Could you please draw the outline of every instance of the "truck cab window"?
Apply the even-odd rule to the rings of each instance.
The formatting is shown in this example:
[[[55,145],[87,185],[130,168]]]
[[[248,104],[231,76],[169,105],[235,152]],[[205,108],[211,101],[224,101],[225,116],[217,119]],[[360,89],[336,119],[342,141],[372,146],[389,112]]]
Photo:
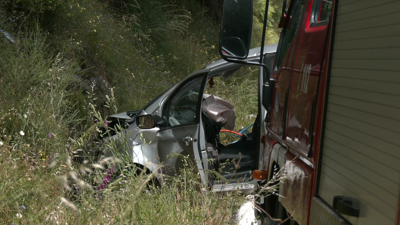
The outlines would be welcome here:
[[[319,20],[320,21],[329,20],[331,14],[332,8],[332,0],[322,0],[320,13]]]
[[[310,23],[311,21],[311,26],[315,26],[324,25],[327,23],[330,18],[332,9],[332,0],[315,0],[313,4],[313,9],[311,14],[311,18]]]
[[[303,10],[305,4],[305,0],[296,0],[291,3],[292,4],[289,8],[288,14],[286,15],[286,19],[283,30],[282,31],[280,41],[278,48],[278,54],[276,64],[276,71],[279,69],[288,51],[300,24]]]

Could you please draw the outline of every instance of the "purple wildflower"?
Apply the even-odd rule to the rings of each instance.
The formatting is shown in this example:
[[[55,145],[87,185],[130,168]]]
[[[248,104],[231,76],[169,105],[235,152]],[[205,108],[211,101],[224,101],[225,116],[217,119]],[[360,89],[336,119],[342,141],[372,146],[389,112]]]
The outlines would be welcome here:
[[[114,175],[113,169],[109,169],[107,170],[108,174],[109,175],[106,175],[102,183],[98,188],[97,190],[102,190],[107,187],[107,183],[110,183],[113,173]]]
[[[52,138],[52,134],[51,131],[48,135],[49,138]]]
[[[26,208],[23,204],[22,207],[25,211],[26,209]]]
[[[105,178],[105,182],[106,180],[108,184],[109,183],[111,178],[111,175],[106,175]]]
[[[109,124],[107,120],[105,120],[105,126],[108,126]]]
[[[113,175],[114,174],[113,169],[109,169],[107,170],[109,175]]]

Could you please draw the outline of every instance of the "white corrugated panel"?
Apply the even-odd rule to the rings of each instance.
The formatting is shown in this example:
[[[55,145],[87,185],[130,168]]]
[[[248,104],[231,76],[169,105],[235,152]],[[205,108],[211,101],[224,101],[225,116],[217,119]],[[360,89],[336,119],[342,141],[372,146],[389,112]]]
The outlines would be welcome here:
[[[358,200],[360,205],[360,218],[342,215],[353,224],[395,224],[397,217],[400,186],[400,0],[374,0],[352,1],[339,0],[331,68],[331,72],[324,138],[322,150],[321,176],[319,182],[319,196],[332,207],[334,196],[347,196]]]

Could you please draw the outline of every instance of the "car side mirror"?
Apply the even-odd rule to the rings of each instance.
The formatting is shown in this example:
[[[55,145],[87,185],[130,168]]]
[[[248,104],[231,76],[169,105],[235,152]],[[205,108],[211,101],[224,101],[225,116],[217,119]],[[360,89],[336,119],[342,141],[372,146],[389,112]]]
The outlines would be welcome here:
[[[220,46],[219,50],[222,57],[224,58],[243,59],[247,58],[250,47],[252,29],[253,17],[253,0],[226,0],[224,1],[220,37]]]
[[[141,129],[150,129],[156,127],[160,127],[165,125],[165,120],[160,117],[161,116],[148,114],[149,115],[141,115],[137,117],[137,126]]]

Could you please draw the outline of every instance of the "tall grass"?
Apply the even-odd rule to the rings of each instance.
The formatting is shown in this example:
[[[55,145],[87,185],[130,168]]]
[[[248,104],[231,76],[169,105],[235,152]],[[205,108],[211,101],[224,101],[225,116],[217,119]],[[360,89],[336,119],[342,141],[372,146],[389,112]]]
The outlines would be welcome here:
[[[234,193],[223,196],[209,192],[201,183],[193,167],[188,166],[182,176],[169,178],[168,183],[160,189],[154,190],[149,194],[143,193],[143,180],[148,179],[132,171],[128,171],[129,178],[115,191],[104,190],[99,197],[97,188],[106,173],[105,164],[92,164],[88,159],[79,165],[72,160],[73,152],[85,146],[85,142],[91,141],[89,136],[84,135],[80,138],[73,133],[77,131],[75,126],[76,116],[73,102],[68,93],[72,91],[73,75],[79,71],[76,62],[65,60],[61,54],[49,58],[46,37],[36,31],[29,36],[19,38],[18,45],[3,45],[8,51],[7,57],[3,57],[0,66],[2,74],[1,95],[2,114],[0,156],[2,170],[0,190],[1,195],[0,212],[0,223],[36,224],[41,223],[67,223],[80,224],[85,223],[153,224],[163,220],[166,224],[202,224],[227,223],[236,205],[240,203]],[[19,80],[25,82],[14,82]]]
[[[7,43],[1,43],[3,55],[0,59],[0,69],[1,73],[0,88],[0,100],[2,120],[3,135],[12,141],[19,136],[23,141],[31,144],[31,148],[35,148],[34,154],[38,154],[41,149],[57,147],[55,143],[67,142],[68,134],[71,134],[67,127],[73,126],[77,119],[73,107],[75,103],[70,97],[74,91],[72,85],[73,77],[80,69],[74,61],[65,59],[63,55],[59,54],[52,56],[48,54],[48,46],[46,43],[46,36],[42,35],[37,31],[32,32],[20,37],[17,45],[11,45]],[[60,141],[54,142],[55,138]],[[19,135],[23,132],[26,135]],[[51,152],[45,152],[47,155]]]
[[[223,194],[211,193],[200,181],[196,171],[188,164],[181,176],[167,178],[166,185],[148,194],[142,191],[144,182],[149,178],[148,174],[140,174],[130,169],[124,182],[120,182],[118,190],[107,188],[103,191],[96,191],[108,174],[105,160],[103,164],[92,161],[90,150],[97,146],[97,136],[96,127],[104,125],[104,116],[119,111],[139,109],[156,95],[167,89],[190,73],[201,68],[217,58],[218,24],[214,22],[197,1],[165,1],[143,1],[127,0],[121,1],[51,0],[5,0],[0,2],[0,29],[5,29],[14,35],[17,41],[13,43],[0,35],[0,153],[0,224],[58,224],[62,223],[77,224],[97,223],[138,224],[153,224],[161,221],[165,224],[219,224],[229,223],[233,213],[242,200],[241,196],[236,193]],[[237,110],[239,128],[255,120],[248,117],[256,111],[255,94],[247,91],[256,85],[256,75],[242,77],[238,76],[232,82],[222,81],[217,83],[216,93],[244,110]]]
[[[5,54],[0,58],[1,84],[1,128],[0,157],[2,169],[0,191],[1,195],[0,212],[0,223],[36,224],[41,223],[91,223],[152,224],[161,221],[170,224],[203,224],[228,223],[234,209],[241,202],[233,193],[225,196],[207,192],[207,187],[202,186],[196,171],[188,167],[185,176],[169,178],[168,184],[149,195],[142,192],[143,178],[133,173],[128,180],[120,185],[120,191],[104,191],[100,197],[96,190],[107,172],[98,168],[105,165],[94,166],[88,160],[80,164],[73,162],[74,152],[84,149],[88,142],[92,141],[93,131],[82,131],[78,121],[84,119],[95,120],[91,123],[101,122],[90,113],[90,104],[97,94],[83,95],[80,88],[76,88],[76,76],[82,75],[82,67],[68,55],[71,50],[66,48],[63,53],[56,54],[47,43],[47,37],[38,29],[31,32],[22,34],[18,38],[18,44],[11,44],[6,41],[0,43]],[[78,117],[76,103],[87,109],[85,118]],[[76,102],[76,96],[84,100]]]
[[[62,54],[50,55],[45,36],[37,30],[20,36],[16,45],[12,45],[5,41],[0,42],[3,55],[0,59],[0,103],[1,107],[0,134],[0,144],[1,176],[0,195],[2,199],[0,207],[0,213],[1,223],[10,223],[27,214],[33,215],[29,219],[30,223],[37,222],[46,208],[59,204],[57,197],[64,193],[56,178],[59,172],[48,168],[49,163],[57,157],[68,155],[69,138],[74,137],[74,124],[77,120],[74,108],[74,103],[71,98],[71,87],[73,76],[80,70],[74,61],[65,59]]]

